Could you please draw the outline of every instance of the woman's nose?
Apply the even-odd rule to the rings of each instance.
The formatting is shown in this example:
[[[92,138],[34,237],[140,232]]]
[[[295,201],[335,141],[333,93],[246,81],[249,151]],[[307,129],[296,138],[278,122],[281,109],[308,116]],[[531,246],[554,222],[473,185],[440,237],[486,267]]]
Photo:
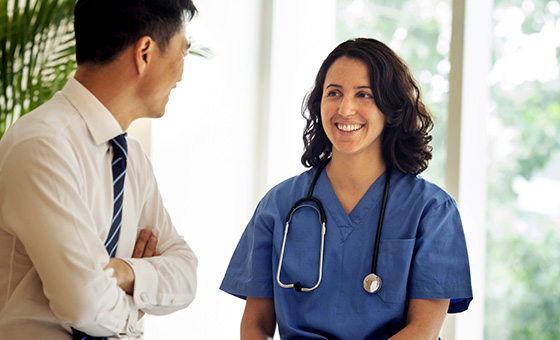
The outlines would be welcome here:
[[[350,98],[344,97],[341,102],[340,105],[339,110],[339,114],[343,116],[350,116],[354,114],[355,112],[355,105],[352,99]]]

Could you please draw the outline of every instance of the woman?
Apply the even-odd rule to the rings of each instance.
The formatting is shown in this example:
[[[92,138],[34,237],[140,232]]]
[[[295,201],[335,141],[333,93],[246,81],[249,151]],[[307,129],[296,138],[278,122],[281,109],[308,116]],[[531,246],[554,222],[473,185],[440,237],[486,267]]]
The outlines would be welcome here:
[[[356,39],[344,42],[333,50],[323,63],[316,78],[315,86],[307,98],[304,108],[307,124],[304,134],[305,151],[302,157],[302,164],[313,168],[274,187],[261,200],[234,253],[221,287],[224,291],[247,300],[241,326],[241,339],[265,339],[273,336],[277,323],[281,339],[437,339],[446,314],[466,311],[472,298],[467,250],[459,213],[452,197],[440,188],[417,175],[426,169],[431,158],[430,135],[433,120],[422,102],[419,89],[405,63],[386,45],[373,39]],[[320,218],[321,202],[326,215],[326,233],[323,240]],[[313,195],[291,211],[294,201]]]

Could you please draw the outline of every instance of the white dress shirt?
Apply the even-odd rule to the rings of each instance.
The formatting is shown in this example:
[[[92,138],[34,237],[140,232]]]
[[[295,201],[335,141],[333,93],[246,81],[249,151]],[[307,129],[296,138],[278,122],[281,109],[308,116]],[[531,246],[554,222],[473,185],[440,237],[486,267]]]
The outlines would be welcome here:
[[[0,339],[71,339],[70,326],[95,336],[129,337],[141,334],[136,328],[139,309],[148,314],[162,315],[184,308],[190,304],[195,295],[197,259],[189,246],[177,232],[162,202],[150,162],[137,140],[129,137],[129,155],[125,182],[122,226],[116,257],[127,260],[135,272],[134,296],[130,296],[118,287],[111,270],[104,270],[110,259],[104,246],[109,230],[113,212],[112,155],[108,141],[123,132],[111,113],[73,77],[52,99],[11,126],[0,142]],[[157,249],[161,256],[138,259],[131,258],[137,236],[142,228],[151,228],[158,239]]]

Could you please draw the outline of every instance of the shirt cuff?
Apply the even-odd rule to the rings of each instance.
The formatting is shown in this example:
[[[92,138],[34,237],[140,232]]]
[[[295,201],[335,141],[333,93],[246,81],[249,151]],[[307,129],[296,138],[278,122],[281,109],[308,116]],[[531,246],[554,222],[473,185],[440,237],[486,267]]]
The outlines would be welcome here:
[[[134,305],[133,298],[129,295],[123,294],[128,301],[128,305],[130,306],[128,316],[123,325],[123,321],[115,323],[117,321],[109,315],[105,315],[105,317],[99,317],[96,319],[97,323],[106,327],[110,327],[114,332],[116,331],[115,335],[108,337],[108,339],[135,338],[140,338],[143,334],[142,330],[137,328],[138,318],[139,315],[138,310]]]
[[[119,338],[140,338],[143,334],[143,332],[137,328],[138,318],[138,310],[135,308],[131,308],[129,314],[129,316],[127,320],[125,328],[125,332],[119,334]],[[127,298],[132,299],[129,295]]]
[[[150,309],[156,302],[157,286],[158,282],[157,277],[157,273],[154,267],[149,262],[139,258],[124,259],[131,267],[134,272],[135,277],[133,299],[135,306],[139,309]]]

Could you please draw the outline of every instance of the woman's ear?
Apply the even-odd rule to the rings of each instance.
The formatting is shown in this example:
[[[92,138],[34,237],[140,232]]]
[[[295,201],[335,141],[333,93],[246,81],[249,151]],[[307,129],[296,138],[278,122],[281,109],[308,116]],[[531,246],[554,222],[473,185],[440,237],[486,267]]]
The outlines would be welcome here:
[[[142,75],[151,62],[152,62],[153,54],[156,48],[156,45],[152,38],[148,36],[142,36],[137,42],[135,46],[134,52],[137,71],[139,75]]]
[[[387,114],[383,113],[385,124],[385,126],[391,126],[392,124],[393,119],[392,118],[390,115],[391,114]]]

